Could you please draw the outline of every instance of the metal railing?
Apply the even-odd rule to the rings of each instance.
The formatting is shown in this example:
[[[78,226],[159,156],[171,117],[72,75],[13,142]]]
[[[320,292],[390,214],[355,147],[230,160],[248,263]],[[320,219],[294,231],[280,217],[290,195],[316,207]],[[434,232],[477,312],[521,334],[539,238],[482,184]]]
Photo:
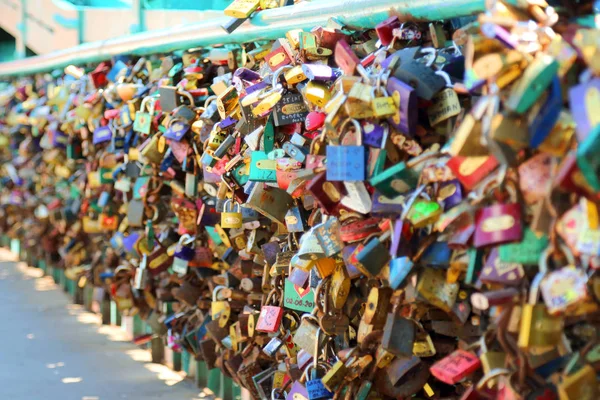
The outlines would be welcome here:
[[[331,18],[346,26],[360,28],[371,28],[391,15],[397,15],[402,19],[411,20],[441,20],[470,15],[485,10],[484,0],[407,0],[399,2],[398,0],[333,0],[324,2],[303,2],[293,6],[261,11],[257,13],[231,34],[227,34],[220,26],[229,19],[225,17],[210,21],[174,27],[167,29],[140,33],[103,41],[84,44],[68,49],[40,56],[0,64],[0,77],[25,75],[43,72],[73,64],[79,65],[99,62],[120,54],[148,55],[195,47],[231,43],[241,43],[281,37],[292,28],[310,29],[316,26],[325,26]]]

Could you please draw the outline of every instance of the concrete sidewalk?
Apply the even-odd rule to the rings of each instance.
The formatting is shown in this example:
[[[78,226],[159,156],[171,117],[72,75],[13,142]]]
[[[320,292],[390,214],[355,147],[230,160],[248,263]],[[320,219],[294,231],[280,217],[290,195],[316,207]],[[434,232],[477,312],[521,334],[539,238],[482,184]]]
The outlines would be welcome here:
[[[81,306],[70,304],[68,298],[54,283],[51,277],[43,277],[41,270],[27,267],[24,263],[14,261],[14,255],[0,248],[0,400],[109,400],[130,399],[135,400],[158,399],[187,400],[206,399],[205,395],[188,380],[164,366],[150,363],[150,353],[133,345],[119,327],[101,326],[99,316],[84,311]]]

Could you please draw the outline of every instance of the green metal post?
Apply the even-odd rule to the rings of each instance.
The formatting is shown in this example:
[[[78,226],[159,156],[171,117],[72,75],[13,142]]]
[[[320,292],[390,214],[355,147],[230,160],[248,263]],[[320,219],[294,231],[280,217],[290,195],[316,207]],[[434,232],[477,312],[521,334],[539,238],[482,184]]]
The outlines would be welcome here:
[[[68,280],[66,276],[65,271],[64,269],[60,269],[59,272],[60,286],[62,287],[63,291],[68,293],[69,289],[68,284]]]
[[[219,368],[214,368],[208,371],[208,381],[206,387],[210,389],[215,395],[217,397],[223,398],[221,391],[222,386],[221,384],[221,380],[223,376]]]
[[[40,259],[38,263],[40,269],[43,271],[46,276],[47,273],[47,264],[45,260],[44,259]]]
[[[190,367],[191,359],[193,359],[190,354],[190,353],[184,350],[183,350],[181,354],[181,369],[185,372],[188,377],[190,373]]]
[[[221,398],[224,400],[232,400],[234,399],[233,394],[233,387],[234,383],[232,379],[228,377],[223,374],[221,374]]]
[[[21,20],[18,26],[19,34],[16,39],[15,54],[15,59],[22,59],[26,57],[27,29],[27,0],[21,0]]]
[[[137,14],[137,25],[134,32],[131,33],[138,33],[146,31],[145,10],[145,1],[143,0],[133,0],[133,4],[132,5],[135,10],[136,10]]]
[[[201,388],[207,387],[208,381],[208,376],[209,372],[206,363],[203,361],[196,361],[196,371],[195,382],[198,387]]]
[[[87,285],[83,288],[83,301],[84,309],[87,311],[92,311],[93,293],[93,286],[89,284],[85,284]]]
[[[108,297],[104,297],[100,305],[101,312],[102,316],[102,324],[106,325],[110,325],[111,323],[111,302]]]
[[[152,362],[155,363],[163,363],[165,358],[165,351],[163,339],[160,337],[154,337],[151,341],[151,348]]]
[[[11,252],[17,255],[21,254],[20,253],[20,241],[17,239],[11,239],[10,244],[10,248]]]
[[[241,392],[241,387],[237,384],[234,381],[232,384],[232,398],[235,400],[241,400],[242,397]]]
[[[54,267],[53,270],[53,276],[54,282],[58,285],[60,285],[60,269],[59,269],[56,267]]]
[[[116,302],[112,300],[110,300],[110,323],[111,325],[120,326],[121,324],[121,315],[119,311],[118,310]]]

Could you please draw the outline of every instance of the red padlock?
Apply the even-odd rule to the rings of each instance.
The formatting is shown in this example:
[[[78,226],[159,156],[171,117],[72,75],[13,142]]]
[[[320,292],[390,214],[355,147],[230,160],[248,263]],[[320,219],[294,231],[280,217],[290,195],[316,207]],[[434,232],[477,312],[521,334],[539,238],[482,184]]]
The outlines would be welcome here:
[[[472,353],[467,351],[458,349],[449,355],[440,360],[431,366],[430,370],[431,374],[439,380],[449,385],[453,385],[465,378],[467,376],[479,369],[481,365],[479,357]]]
[[[306,118],[305,123],[306,130],[311,131],[313,131],[321,128],[324,124],[327,115],[324,113],[316,111],[313,111],[308,114]]]
[[[490,156],[465,157],[457,156],[452,157],[447,163],[447,167],[451,170],[459,181],[467,190],[471,190],[481,181],[487,176],[498,166],[498,162],[495,157],[490,155]]]
[[[522,218],[521,207],[516,198],[516,189],[512,185],[507,185],[511,198],[510,203],[499,203],[477,210],[475,218],[475,230],[473,244],[476,248],[492,245],[499,245],[505,243],[521,241],[523,233],[521,220]]]
[[[280,326],[283,315],[283,308],[281,307],[283,300],[283,296],[279,293],[279,300],[280,306],[266,305],[262,305],[260,313],[256,325],[256,331],[261,332],[273,333],[278,331]],[[269,294],[265,303],[268,304],[272,301],[273,297],[278,293],[276,289],[273,289]]]
[[[389,45],[393,40],[394,36],[393,34],[393,30],[401,27],[401,24],[397,16],[393,16],[380,23],[375,27],[376,32],[382,45],[385,46]]]
[[[334,56],[336,64],[341,68],[345,75],[349,75],[352,76],[356,70],[357,65],[361,62],[353,51],[349,44],[344,40],[339,40],[336,45]]]

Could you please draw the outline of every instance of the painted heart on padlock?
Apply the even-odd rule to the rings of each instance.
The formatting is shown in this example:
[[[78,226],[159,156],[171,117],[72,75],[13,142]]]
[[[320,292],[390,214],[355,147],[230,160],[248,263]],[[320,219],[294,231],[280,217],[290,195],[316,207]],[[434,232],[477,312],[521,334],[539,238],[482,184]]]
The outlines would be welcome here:
[[[165,133],[164,136],[167,139],[173,140],[178,142],[182,139],[189,129],[189,125],[182,122],[177,121],[170,126]]]
[[[283,308],[275,306],[262,306],[260,314],[256,326],[256,330],[260,332],[264,332],[271,333],[276,332],[279,328],[283,315]]]

